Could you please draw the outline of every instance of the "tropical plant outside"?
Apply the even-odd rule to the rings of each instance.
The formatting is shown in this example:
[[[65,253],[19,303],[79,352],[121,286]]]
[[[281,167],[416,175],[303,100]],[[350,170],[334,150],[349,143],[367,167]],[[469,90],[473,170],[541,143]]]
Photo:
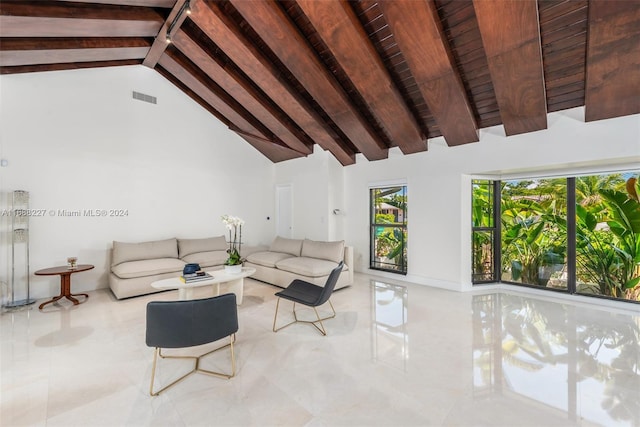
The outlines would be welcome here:
[[[372,251],[370,265],[374,268],[406,273],[407,269],[407,207],[406,186],[396,187],[378,188],[372,189],[370,194],[372,217],[371,221],[372,231]]]
[[[575,292],[640,301],[640,187],[634,174],[608,174],[575,178],[575,202]],[[568,238],[574,238],[567,235],[567,178],[553,179],[507,181],[502,183],[500,199],[501,252],[501,280],[548,288],[569,289],[567,252]],[[490,210],[491,202],[485,181],[474,181],[472,213],[473,227],[473,282],[482,281],[483,275],[490,277],[490,266],[494,261],[491,228],[486,218],[492,216]]]
[[[566,289],[567,285],[565,267],[567,241],[566,236],[566,180],[548,180],[510,181],[503,183],[501,195],[502,257],[502,279],[537,286],[552,286]]]
[[[473,226],[472,238],[473,279],[475,283],[495,281],[494,251],[493,251],[495,231],[494,216],[494,199],[493,182],[477,180],[473,182],[473,188],[474,196],[472,202],[472,228]]]
[[[640,301],[640,212],[639,187],[636,178],[631,177],[625,180],[619,175],[608,188],[600,188],[593,196],[578,199],[576,209],[577,267],[576,271],[578,282],[583,287],[583,291],[589,291],[613,297]]]

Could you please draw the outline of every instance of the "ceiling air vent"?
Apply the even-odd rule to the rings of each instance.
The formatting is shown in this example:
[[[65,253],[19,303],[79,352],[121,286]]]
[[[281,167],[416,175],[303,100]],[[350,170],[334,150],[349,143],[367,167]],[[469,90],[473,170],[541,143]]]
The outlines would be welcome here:
[[[133,91],[133,98],[142,101],[154,104],[157,104],[157,98],[153,96]]]

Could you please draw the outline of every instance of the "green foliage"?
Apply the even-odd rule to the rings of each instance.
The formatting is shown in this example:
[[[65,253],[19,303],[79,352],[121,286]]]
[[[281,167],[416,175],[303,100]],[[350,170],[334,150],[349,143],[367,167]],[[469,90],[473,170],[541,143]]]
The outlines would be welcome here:
[[[371,195],[374,205],[374,218],[375,224],[402,224],[406,223],[407,211],[407,199],[404,187],[389,187],[391,188],[377,189],[372,190]],[[399,270],[406,271],[407,247],[407,235],[405,227],[391,227],[379,226],[375,228],[374,239],[374,249],[375,257],[392,261]],[[403,217],[402,221],[398,221],[393,213],[380,213],[382,204],[386,204],[399,209],[403,212]]]
[[[224,264],[232,266],[233,265],[237,265],[242,264],[243,260],[240,255],[237,249],[233,248],[235,249],[227,249],[227,252],[229,255],[227,259]]]
[[[640,237],[640,203],[629,193],[608,189],[600,189],[598,193],[601,201],[597,209],[578,205],[576,217],[578,278],[588,282],[597,284],[601,294],[616,297],[635,299],[640,297]],[[608,231],[603,231],[603,227],[598,225],[607,223]]]
[[[614,297],[640,300],[640,183],[634,178],[626,178],[619,174],[589,176],[576,178],[576,275],[579,286],[593,286],[600,294]],[[566,263],[567,237],[567,203],[566,178],[557,179],[504,181],[500,194],[501,202],[502,252],[501,267],[505,278],[524,283],[544,286],[547,282],[549,272]],[[473,192],[472,219],[474,228],[491,228],[492,198],[491,187],[474,181]],[[480,275],[487,264],[486,256],[493,256],[488,247],[491,233],[473,230],[473,275]]]
[[[493,226],[493,193],[491,185],[479,185],[475,184],[473,188],[472,209],[472,223],[473,227],[489,227]]]
[[[511,188],[501,197],[502,215],[501,219],[503,256],[502,265],[503,271],[511,273],[512,280],[535,285],[546,285],[550,277],[540,277],[541,267],[564,264],[566,255],[566,206],[563,201],[563,197],[555,198],[555,195],[562,195],[567,192],[559,189],[556,181],[529,182],[525,188],[519,183],[512,185],[506,182],[505,188]],[[525,193],[520,195],[518,191]]]
[[[395,218],[393,214],[378,214],[378,212],[375,216],[375,223],[378,224],[391,224],[395,222]]]

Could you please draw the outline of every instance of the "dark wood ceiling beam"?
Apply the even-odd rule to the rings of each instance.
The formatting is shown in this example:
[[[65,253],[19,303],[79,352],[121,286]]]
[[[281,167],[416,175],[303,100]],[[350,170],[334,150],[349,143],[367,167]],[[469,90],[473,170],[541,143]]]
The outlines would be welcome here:
[[[171,57],[166,51],[157,63],[169,72],[226,118],[225,122],[230,128],[243,133],[241,136],[273,162],[302,157],[300,153],[290,149],[278,141],[246,112],[229,97],[220,90],[215,90],[209,83],[198,77],[198,71],[190,68],[188,64],[176,57]]]
[[[0,66],[4,67],[11,66],[46,64],[59,64],[75,62],[91,62],[112,61],[136,59],[140,61],[145,57],[151,45],[150,38],[2,38],[0,42]]]
[[[381,1],[380,6],[397,42],[418,85],[420,91],[436,121],[440,130],[448,145],[457,145],[478,141],[478,127],[470,104],[441,26],[435,6],[432,1],[399,0]]]
[[[427,145],[409,109],[405,103],[375,49],[350,6],[345,0],[335,1],[297,0],[298,4],[368,105],[370,110],[379,121],[392,141],[406,154],[414,153],[427,150]]]
[[[82,38],[4,38],[0,39],[0,51],[42,50],[67,49],[95,49],[147,47],[151,46],[151,38],[135,37],[112,37],[108,38],[96,37],[86,37]]]
[[[7,51],[0,51],[0,66],[4,67],[9,66],[15,66],[45,64],[104,61],[136,59],[141,62],[148,52],[149,47],[131,47],[129,48],[106,48],[84,49],[63,49],[41,50]]]
[[[0,12],[0,37],[154,37],[165,20],[155,9],[141,7],[87,4],[50,3],[31,1],[22,2],[3,2]]]
[[[5,17],[0,15],[0,37],[127,37],[155,37],[163,22],[139,21],[82,20],[62,18]]]
[[[270,101],[261,94],[238,72],[230,65],[225,66],[218,63],[193,40],[184,31],[180,30],[174,34],[173,43],[177,48],[241,105],[292,149],[306,155],[311,154],[313,144],[310,140],[308,143],[303,142],[299,136],[294,133],[300,133],[287,123],[287,119],[280,118],[281,113],[277,111],[270,105]]]
[[[157,11],[152,8],[109,4],[95,4],[95,2],[86,3],[82,2],[70,3],[63,1],[34,1],[30,0],[20,1],[3,1],[0,14],[3,16],[24,17],[55,18],[65,18],[81,20],[103,20],[126,21],[165,21]]]
[[[248,142],[266,157],[273,162],[278,162],[299,157],[296,153],[274,144],[270,141],[254,135],[246,134],[238,128],[197,94],[172,74],[159,65],[156,69],[159,73],[181,90],[198,104],[209,112],[233,131]]]
[[[68,2],[87,3],[112,4],[121,5],[138,6],[147,7],[172,8],[176,2],[176,0],[64,0]]]
[[[589,23],[587,51],[585,107],[585,121],[591,121],[640,113],[640,1],[614,1],[592,0],[589,4]]]
[[[325,112],[368,160],[379,160],[387,157],[388,151],[387,147],[353,106],[348,97],[335,79],[322,64],[305,40],[275,1],[250,2],[243,0],[231,0],[232,4],[280,60],[306,89]]]
[[[186,18],[186,13],[184,13],[178,17],[178,15],[186,1],[187,0],[177,0],[174,5],[165,22],[160,28],[156,36],[152,46],[143,62],[144,65],[150,68],[154,68],[160,58],[167,48],[168,44],[167,39],[167,35],[169,28],[175,20],[174,28],[170,29],[175,32],[182,24]]]
[[[506,135],[512,135],[546,129],[547,125],[547,117],[545,88],[537,1],[503,0],[491,1],[475,0],[473,2],[499,108]]]
[[[6,75],[13,74],[19,74],[36,72],[55,71],[81,69],[93,68],[112,67],[118,66],[139,65],[141,64],[141,60],[118,60],[114,61],[88,62],[53,64],[43,64],[20,66],[6,67],[0,66],[0,74]]]
[[[240,31],[220,9],[216,3],[205,4],[200,1],[194,1],[192,5],[192,11],[191,20],[265,93],[312,139],[322,148],[331,152],[342,165],[355,164],[355,153],[349,148],[332,138],[323,126],[323,121],[290,86],[281,76],[280,71],[254,46],[242,35]]]

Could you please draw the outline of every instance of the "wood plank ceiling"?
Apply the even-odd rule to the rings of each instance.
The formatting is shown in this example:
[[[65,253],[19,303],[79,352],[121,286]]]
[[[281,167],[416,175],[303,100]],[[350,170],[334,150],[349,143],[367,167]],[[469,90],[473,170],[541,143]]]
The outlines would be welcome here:
[[[334,0],[229,1],[181,0],[88,0],[54,1],[3,0],[0,4],[0,73],[5,74],[139,64],[155,69],[275,163],[312,154],[314,144],[331,152],[342,165],[353,164],[359,152],[368,160],[386,159],[390,147],[397,147],[405,154],[426,151],[429,139],[442,135],[449,146],[477,142],[480,128],[502,124],[508,136],[547,128],[547,113],[585,105],[585,120],[590,121],[640,113],[640,0]]]

